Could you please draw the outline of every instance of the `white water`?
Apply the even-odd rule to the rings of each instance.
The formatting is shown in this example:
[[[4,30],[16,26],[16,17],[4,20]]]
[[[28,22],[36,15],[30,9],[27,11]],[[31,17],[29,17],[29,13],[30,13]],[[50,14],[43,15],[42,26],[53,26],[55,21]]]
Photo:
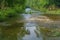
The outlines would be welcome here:
[[[29,35],[25,35],[23,38],[23,40],[42,40],[42,38],[38,37],[37,36],[35,32],[37,24],[36,26],[36,23],[33,21],[27,19],[30,19],[31,15],[32,14],[24,14],[25,20],[27,20],[29,21],[25,23],[26,30],[27,30],[31,33]]]

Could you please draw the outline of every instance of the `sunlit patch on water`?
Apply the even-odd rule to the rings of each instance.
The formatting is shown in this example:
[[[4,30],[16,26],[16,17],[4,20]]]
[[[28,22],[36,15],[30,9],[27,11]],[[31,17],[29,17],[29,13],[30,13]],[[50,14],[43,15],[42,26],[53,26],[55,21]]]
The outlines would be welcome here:
[[[23,40],[42,40],[42,38],[38,37],[37,36],[36,32],[35,32],[37,24],[36,26],[36,23],[30,20],[29,20],[28,19],[30,19],[31,15],[29,14],[26,15],[26,13],[24,16],[26,19],[27,20],[29,21],[27,22],[26,21],[24,28],[25,26],[26,30],[28,30],[30,34],[29,35],[25,35],[23,38]],[[29,17],[27,17],[27,16],[28,16]]]

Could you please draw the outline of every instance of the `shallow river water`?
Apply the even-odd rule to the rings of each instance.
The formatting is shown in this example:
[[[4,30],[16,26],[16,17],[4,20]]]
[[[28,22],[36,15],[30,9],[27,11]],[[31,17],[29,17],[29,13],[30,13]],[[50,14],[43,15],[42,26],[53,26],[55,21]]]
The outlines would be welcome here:
[[[45,34],[45,31],[48,36],[50,32],[49,30],[50,30],[50,28],[52,28],[52,27],[57,28],[57,26],[60,27],[60,22],[58,22],[57,23],[56,22],[54,23],[53,20],[45,19],[44,18],[47,18],[45,16],[42,16],[40,15],[40,12],[39,11],[37,12],[37,11],[34,12],[31,14],[28,13],[28,14],[22,14],[22,16],[21,17],[23,17],[23,19],[21,21],[20,20],[17,20],[18,21],[18,23],[16,23],[15,19],[14,20],[11,20],[9,22],[4,24],[4,23],[1,23],[0,25],[2,25],[3,24],[3,26],[0,26],[0,40],[60,40],[60,36],[58,36],[56,37],[55,35],[53,35],[53,33],[52,33],[53,37],[49,37],[45,35],[42,35],[42,33],[40,32],[40,27],[44,27],[42,26],[42,23],[44,26],[49,28],[49,30],[48,29],[43,29],[43,32]],[[60,31],[54,33],[59,34]],[[13,24],[11,26],[7,26],[10,25],[10,24]],[[49,21],[51,21],[52,23],[50,24],[50,22]],[[43,18],[42,20],[41,17]],[[40,18],[39,16],[41,16]],[[9,25],[8,23],[10,23]],[[30,11],[31,9],[29,10]],[[18,18],[21,19],[21,18]],[[34,17],[32,18],[32,17]],[[33,19],[33,18],[35,18]],[[48,26],[50,26],[48,27]],[[49,28],[49,27],[51,27]],[[26,11],[27,12],[27,11]],[[38,17],[38,18],[37,18]],[[44,20],[43,20],[44,19]],[[44,24],[43,23],[44,23]],[[49,24],[48,24],[49,23]],[[7,25],[6,24],[7,24]],[[50,24],[50,25],[49,24]],[[53,31],[52,31],[53,32]]]
[[[37,37],[37,35],[35,31],[36,30],[37,24],[33,21],[28,20],[31,17],[31,14],[25,14],[26,16],[24,16],[26,20],[29,21],[25,23],[25,26],[27,31],[28,30],[31,33],[29,35],[26,35],[23,37],[23,40],[42,40],[42,38],[41,37]],[[28,16],[28,17],[27,17]]]

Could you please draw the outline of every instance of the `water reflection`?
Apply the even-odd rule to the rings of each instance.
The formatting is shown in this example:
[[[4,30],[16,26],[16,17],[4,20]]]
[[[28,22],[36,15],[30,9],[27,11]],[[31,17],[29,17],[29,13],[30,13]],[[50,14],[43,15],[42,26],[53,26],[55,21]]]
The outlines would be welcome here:
[[[0,40],[22,40],[22,38],[26,33],[27,35],[27,32],[24,27],[20,27],[21,26],[17,27],[19,26],[14,27],[16,26],[13,27],[13,26],[9,27],[0,27]],[[21,25],[23,26],[25,24]]]
[[[23,37],[27,34],[28,34],[28,33],[24,26],[24,22],[18,22],[16,21],[21,21],[23,19],[21,15],[19,18],[13,18],[5,22],[0,23],[0,40],[22,40]]]
[[[48,28],[44,26],[44,27],[39,26],[38,28],[37,26],[37,30],[41,33],[40,34],[43,39],[44,40],[60,40],[60,28]],[[51,25],[52,27],[54,26],[52,25]]]

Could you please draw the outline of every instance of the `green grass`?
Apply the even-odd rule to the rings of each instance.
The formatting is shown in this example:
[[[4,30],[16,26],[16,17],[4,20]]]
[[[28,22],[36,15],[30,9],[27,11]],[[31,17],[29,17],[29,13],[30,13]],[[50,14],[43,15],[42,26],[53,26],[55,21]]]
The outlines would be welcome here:
[[[40,7],[40,8],[35,7],[36,10],[40,10],[39,11],[44,13],[45,14],[60,14],[60,8],[57,8],[53,10],[54,9],[49,10],[49,8]]]
[[[55,9],[57,10],[49,10],[51,11],[47,10],[46,9],[46,14],[60,14],[60,9]]]

